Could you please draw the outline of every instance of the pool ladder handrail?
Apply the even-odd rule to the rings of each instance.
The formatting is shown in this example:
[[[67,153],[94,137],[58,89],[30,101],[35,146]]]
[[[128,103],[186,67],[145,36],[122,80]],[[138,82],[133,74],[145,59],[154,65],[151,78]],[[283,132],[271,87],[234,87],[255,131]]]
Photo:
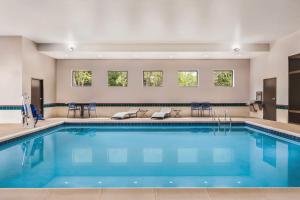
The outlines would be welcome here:
[[[226,126],[227,120],[228,117],[228,122],[230,126],[229,131],[230,133],[232,126],[232,120],[231,116],[227,114],[227,110],[225,110],[224,113],[224,123]],[[212,115],[212,119],[215,121],[217,117],[218,123],[218,132],[220,132],[220,128],[222,123],[220,116],[215,113],[215,111],[213,111]],[[224,125],[224,131],[226,135],[226,128]]]
[[[226,109],[224,112],[224,126],[225,124],[226,126],[227,120],[230,126],[229,127],[229,132],[231,132],[232,124],[232,119],[230,115],[228,115]],[[220,116],[215,114],[215,112],[213,113],[214,115],[214,119],[216,115],[217,117],[218,121],[218,132],[220,132],[220,128],[222,123],[222,121],[220,117]],[[224,127],[224,131],[225,135],[227,135],[226,132],[226,127],[225,125]]]
[[[231,116],[227,114],[227,110],[225,110],[224,115],[224,121],[226,124],[227,118],[228,117],[229,118],[230,130],[232,125],[232,120]],[[227,117],[227,115],[228,115],[228,116]]]

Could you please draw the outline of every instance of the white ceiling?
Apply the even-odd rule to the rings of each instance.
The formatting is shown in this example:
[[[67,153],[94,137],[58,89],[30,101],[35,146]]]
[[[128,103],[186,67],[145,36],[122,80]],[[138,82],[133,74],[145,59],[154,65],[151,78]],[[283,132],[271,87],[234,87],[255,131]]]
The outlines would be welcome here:
[[[230,44],[259,43],[268,43],[290,33],[297,31],[300,27],[300,0],[0,0],[0,35],[22,35],[38,43],[67,43],[74,42],[78,44],[83,43],[111,43],[115,44],[122,43],[226,43]]]

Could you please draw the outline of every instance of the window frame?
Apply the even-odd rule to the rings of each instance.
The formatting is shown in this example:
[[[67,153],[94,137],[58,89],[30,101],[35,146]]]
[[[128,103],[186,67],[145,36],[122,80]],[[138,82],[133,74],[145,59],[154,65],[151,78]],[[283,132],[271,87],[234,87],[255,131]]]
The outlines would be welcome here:
[[[218,69],[219,70],[213,70],[213,83],[215,87],[220,87],[231,88],[235,87],[235,73],[233,69],[226,69],[222,70]],[[218,72],[231,72],[232,74],[232,85],[230,86],[220,85],[216,85],[215,82],[216,78],[215,80],[215,73]]]
[[[199,70],[178,70],[177,73],[177,86],[180,87],[187,87],[188,88],[199,87]],[[196,72],[197,74],[197,81],[196,85],[192,86],[183,86],[179,85],[179,73],[182,72]]]
[[[143,88],[144,87],[151,87],[149,88],[163,87],[164,83],[163,85],[164,79],[164,74],[163,70],[143,70],[142,79]],[[159,86],[149,86],[144,84],[144,76],[145,72],[161,72],[161,76],[162,74],[161,78],[162,82],[161,80],[161,85]]]
[[[78,69],[75,69],[71,70],[71,86],[75,88],[91,87],[92,87],[93,79],[93,72],[92,70]],[[79,85],[75,85],[73,80],[74,76],[74,72],[91,72],[91,84],[89,85],[85,85],[81,86]]]
[[[118,87],[123,88],[126,87],[124,88],[128,87],[129,81],[129,77],[128,73],[129,75],[128,71],[122,70],[108,70],[107,73],[107,86],[110,87]],[[127,81],[127,85],[125,86],[113,86],[109,85],[109,72],[125,72],[126,73]]]

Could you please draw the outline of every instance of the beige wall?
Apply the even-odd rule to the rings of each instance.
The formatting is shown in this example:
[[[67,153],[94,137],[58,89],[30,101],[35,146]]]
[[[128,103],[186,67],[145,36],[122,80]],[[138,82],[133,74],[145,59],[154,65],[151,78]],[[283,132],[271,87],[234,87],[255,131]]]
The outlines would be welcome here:
[[[0,72],[1,76],[0,83],[0,92],[1,90],[0,99],[0,105],[20,105],[22,101],[21,97],[22,91],[22,67],[21,52],[21,48],[22,42],[20,37],[0,37]],[[4,110],[0,110],[0,122],[4,123],[15,122],[19,122],[21,118],[20,111],[12,110],[13,111]]]
[[[57,60],[57,102],[61,103],[65,103],[73,101],[78,102],[130,103],[178,103],[182,102],[187,103],[194,101],[207,101],[219,103],[244,103],[248,102],[249,96],[249,60]],[[235,86],[231,88],[221,87],[215,87],[213,83],[213,69],[230,69],[234,70],[235,76]],[[179,87],[177,83],[177,70],[199,70],[199,87]],[[93,81],[91,87],[72,87],[71,74],[72,70],[91,70],[93,73]],[[108,87],[107,80],[107,70],[122,70],[128,71],[129,82],[127,87]],[[164,74],[163,81],[163,87],[143,87],[143,70],[162,70]]]
[[[22,42],[22,48],[23,70],[22,91],[30,96],[31,96],[31,78],[42,79],[44,82],[44,103],[47,104],[56,102],[56,72],[55,59],[49,57],[42,54],[37,51],[36,44],[29,40],[23,37]],[[45,108],[45,117],[51,117],[55,116],[54,110],[49,108]]]
[[[250,98],[255,100],[255,91],[263,91],[263,79],[277,77],[277,104],[288,105],[288,57],[296,54],[300,53],[300,32],[297,32],[272,43],[270,52],[266,55],[255,58],[251,60],[250,75]],[[288,122],[288,110],[277,110],[277,120],[283,122]]]
[[[0,37],[0,71],[1,75],[0,84],[0,106],[11,105],[15,105],[20,106],[22,103],[22,94],[27,93],[30,97],[31,91],[31,78],[44,79],[44,97],[45,103],[56,103],[56,71],[55,60],[39,53],[34,42],[20,36],[14,37]],[[16,123],[21,122],[21,110],[0,110],[0,123]],[[45,109],[46,117],[54,116],[54,112],[53,109]]]
[[[22,43],[21,38],[17,37],[0,37],[0,65],[1,73],[0,86],[0,90],[2,94],[0,100],[0,105],[20,105],[22,100],[20,95],[22,91],[22,65],[21,54],[22,56],[21,47]]]

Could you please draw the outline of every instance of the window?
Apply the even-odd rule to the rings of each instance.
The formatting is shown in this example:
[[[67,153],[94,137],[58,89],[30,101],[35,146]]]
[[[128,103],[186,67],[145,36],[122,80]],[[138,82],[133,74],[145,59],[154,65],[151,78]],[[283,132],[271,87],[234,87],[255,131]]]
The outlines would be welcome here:
[[[233,87],[233,70],[218,70],[214,71],[214,85],[216,86]]]
[[[126,71],[108,71],[108,86],[126,87],[127,87],[128,83],[128,72]]]
[[[77,87],[81,87],[90,86],[92,85],[92,72],[90,71],[73,71],[72,74],[72,85]]]
[[[144,86],[157,87],[161,87],[163,82],[163,72],[161,71],[144,71],[143,74],[143,84]]]
[[[179,71],[178,74],[178,82],[179,86],[189,87],[193,87],[198,86],[198,72],[196,71]]]

